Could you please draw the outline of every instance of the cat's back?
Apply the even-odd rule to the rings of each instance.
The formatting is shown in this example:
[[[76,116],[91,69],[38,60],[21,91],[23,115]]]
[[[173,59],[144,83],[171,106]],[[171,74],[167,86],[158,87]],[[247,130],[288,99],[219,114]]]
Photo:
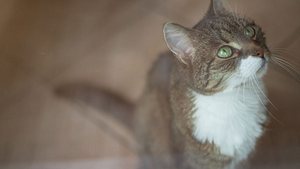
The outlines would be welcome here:
[[[167,92],[169,86],[171,71],[174,65],[174,61],[175,62],[173,54],[170,52],[165,52],[160,55],[154,63],[150,71],[149,72],[147,81],[147,88],[156,89],[160,90],[163,92]]]
[[[169,88],[170,78],[172,66],[174,61],[171,53],[164,53],[157,59],[148,75],[147,84],[143,94],[136,107],[135,118],[135,125],[136,134],[138,138],[140,144],[139,153],[143,160],[141,168],[170,168],[172,165],[172,159],[169,154],[172,154],[171,114],[169,100]]]

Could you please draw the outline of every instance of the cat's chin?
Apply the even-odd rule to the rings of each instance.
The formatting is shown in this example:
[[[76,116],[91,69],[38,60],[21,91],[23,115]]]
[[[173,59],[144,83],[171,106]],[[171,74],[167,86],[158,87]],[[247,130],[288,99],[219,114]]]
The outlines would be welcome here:
[[[242,59],[239,66],[237,70],[237,72],[242,79],[246,79],[250,78],[254,76],[256,76],[265,68],[267,60],[266,62],[266,60],[263,56],[263,58],[254,56],[249,56],[245,58],[247,59]]]

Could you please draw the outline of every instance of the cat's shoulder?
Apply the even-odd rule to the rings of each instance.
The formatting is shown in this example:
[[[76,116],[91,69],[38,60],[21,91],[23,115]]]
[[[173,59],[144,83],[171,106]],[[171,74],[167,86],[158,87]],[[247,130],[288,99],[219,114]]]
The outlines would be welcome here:
[[[168,85],[169,86],[172,68],[174,65],[174,57],[172,53],[170,52],[165,52],[159,55],[159,56],[154,63],[148,75],[148,80],[150,87],[157,87],[163,89],[167,89]]]

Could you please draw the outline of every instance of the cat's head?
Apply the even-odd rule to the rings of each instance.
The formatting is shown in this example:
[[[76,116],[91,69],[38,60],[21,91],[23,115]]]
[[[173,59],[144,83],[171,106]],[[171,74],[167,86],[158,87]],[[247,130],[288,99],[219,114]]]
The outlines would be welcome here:
[[[257,25],[252,20],[241,17],[234,13],[227,11],[220,0],[211,0],[211,4],[208,11],[205,16],[197,25],[192,28],[187,28],[178,24],[170,23],[166,23],[163,30],[166,43],[168,47],[178,59],[185,75],[187,78],[191,87],[200,92],[206,94],[210,94],[227,89],[234,88],[254,78],[261,78],[267,69],[267,62],[270,56],[270,52],[266,44],[265,38],[261,28]]]

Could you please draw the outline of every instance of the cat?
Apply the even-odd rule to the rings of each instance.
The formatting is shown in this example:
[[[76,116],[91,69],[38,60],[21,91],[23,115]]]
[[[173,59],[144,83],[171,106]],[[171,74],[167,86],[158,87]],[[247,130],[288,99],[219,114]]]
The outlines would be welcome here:
[[[267,100],[264,95],[265,89],[262,79],[265,74],[272,54],[266,44],[266,40],[262,29],[251,20],[240,16],[225,9],[221,0],[211,0],[209,8],[202,20],[191,29],[175,23],[166,23],[163,28],[163,33],[166,44],[170,51],[162,55],[156,62],[149,73],[145,90],[134,109],[124,107],[117,111],[124,113],[129,113],[126,121],[130,121],[127,125],[132,125],[139,144],[138,150],[141,158],[140,169],[233,169],[241,162],[247,159],[249,155],[255,148],[255,144],[263,133],[265,124],[268,120],[265,107]],[[107,106],[100,104],[100,108],[109,111],[116,111],[107,107],[117,107],[120,101],[109,94],[105,94],[99,97],[110,98],[111,105]],[[61,95],[74,95],[74,90],[62,87],[56,90]]]
[[[158,77],[160,72],[154,72],[161,69],[155,67],[151,73],[154,77],[149,79],[149,84],[141,101],[137,106],[136,114],[137,132],[143,145],[141,149],[142,154],[150,154],[155,158],[145,163],[143,168],[187,168],[194,169],[198,168],[213,169],[234,168],[240,161],[245,160],[254,149],[256,141],[263,134],[263,124],[268,120],[265,108],[266,101],[262,95],[265,89],[261,79],[267,70],[268,61],[271,55],[261,28],[249,19],[243,18],[225,9],[221,1],[217,0],[212,0],[208,11],[202,20],[192,28],[187,28],[178,24],[170,23],[165,24],[163,30],[165,42],[175,57],[169,55],[162,59],[168,59],[170,70],[166,77]],[[168,79],[162,88],[159,80],[168,77]],[[158,61],[156,66],[166,67]],[[174,159],[173,154],[179,155]],[[162,158],[156,156],[164,156]]]

